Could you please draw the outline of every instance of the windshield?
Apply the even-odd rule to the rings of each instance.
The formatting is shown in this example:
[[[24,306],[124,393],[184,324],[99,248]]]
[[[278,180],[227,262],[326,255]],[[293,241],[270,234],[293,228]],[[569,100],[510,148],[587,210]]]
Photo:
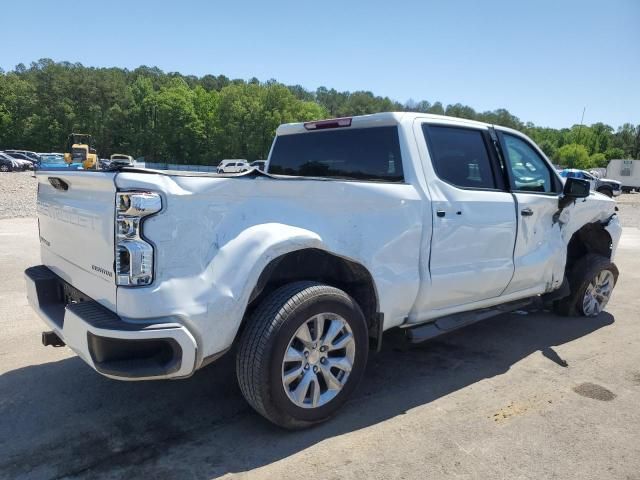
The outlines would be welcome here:
[[[73,148],[72,151],[72,158],[73,162],[83,162],[86,158],[86,150],[85,150],[81,148]]]

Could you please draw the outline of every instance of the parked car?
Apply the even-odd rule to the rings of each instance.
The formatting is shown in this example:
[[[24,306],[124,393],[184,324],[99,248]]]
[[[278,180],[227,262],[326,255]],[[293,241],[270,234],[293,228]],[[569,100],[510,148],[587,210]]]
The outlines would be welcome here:
[[[78,162],[67,164],[64,159],[64,156],[55,154],[40,154],[41,158],[39,169],[44,170],[48,170],[67,169],[76,170],[82,167],[82,163]]]
[[[13,160],[14,166],[14,170],[20,170],[22,171],[30,169],[34,169],[34,165],[31,161],[20,158],[20,154],[8,154],[5,152],[1,152],[5,155],[9,157]]]
[[[605,308],[619,276],[614,259],[621,231],[613,199],[590,194],[588,181],[568,177],[564,184],[540,148],[519,131],[462,119],[414,113],[382,113],[358,117],[280,125],[268,160],[269,176],[255,170],[229,177],[203,173],[148,171],[122,167],[118,171],[37,173],[39,230],[42,265],[26,270],[28,300],[45,322],[44,345],[69,345],[88,365],[109,378],[127,380],[184,378],[230,351],[235,353],[239,387],[250,405],[270,421],[287,428],[301,428],[326,420],[340,409],[363,377],[371,344],[380,349],[384,331],[400,326],[410,342],[423,341],[495,315],[542,301],[563,315],[596,316]]]
[[[12,156],[12,157],[24,160],[27,160],[33,163],[35,167],[40,161],[40,156],[35,152],[23,150],[18,150],[10,149],[3,152]]]
[[[229,159],[221,161],[217,168],[217,173],[237,173],[246,171],[251,168],[247,160],[237,159]]]
[[[112,154],[110,157],[110,164],[115,163],[125,165],[133,165],[133,157],[129,155],[123,154]]]
[[[18,162],[11,157],[7,155],[0,152],[0,172],[10,172],[16,170],[21,170],[22,168],[18,163]]]
[[[16,160],[19,160],[21,164],[26,168],[27,167],[32,169],[36,169],[39,163],[39,160],[37,161],[30,157],[22,153],[10,151],[4,151],[4,153]]]
[[[257,160],[250,163],[250,167],[255,168],[259,169],[257,170],[265,171],[266,164],[266,160]]]
[[[622,192],[622,184],[620,182],[606,178],[600,178],[586,171],[575,169],[563,169],[560,173],[561,177],[566,178],[570,177],[587,180],[590,184],[592,190],[606,195],[610,197],[619,196]]]

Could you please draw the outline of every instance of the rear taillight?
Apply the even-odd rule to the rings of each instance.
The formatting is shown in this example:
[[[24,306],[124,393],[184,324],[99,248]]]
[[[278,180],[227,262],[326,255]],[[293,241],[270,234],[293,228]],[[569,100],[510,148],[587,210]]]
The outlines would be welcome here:
[[[153,246],[145,240],[142,234],[143,219],[160,211],[162,207],[161,196],[155,193],[145,192],[122,192],[116,194],[115,259],[116,283],[123,286],[140,286],[149,285],[153,280],[154,250]]]

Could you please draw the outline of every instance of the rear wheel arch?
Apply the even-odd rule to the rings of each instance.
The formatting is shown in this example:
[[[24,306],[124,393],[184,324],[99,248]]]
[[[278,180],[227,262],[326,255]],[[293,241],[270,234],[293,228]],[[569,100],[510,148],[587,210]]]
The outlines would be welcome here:
[[[263,299],[273,291],[286,284],[298,281],[316,281],[339,288],[348,294],[357,302],[365,317],[369,330],[373,335],[377,331],[379,304],[377,290],[372,276],[366,267],[359,263],[318,248],[305,248],[283,254],[270,261],[262,271],[251,293],[245,315],[245,320]]]

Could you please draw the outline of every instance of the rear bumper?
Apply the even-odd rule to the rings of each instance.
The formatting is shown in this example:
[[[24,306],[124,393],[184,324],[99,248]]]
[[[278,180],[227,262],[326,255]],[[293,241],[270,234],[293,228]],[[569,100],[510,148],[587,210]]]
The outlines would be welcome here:
[[[98,372],[108,377],[123,380],[138,380],[175,378],[189,376],[195,369],[197,346],[194,338],[184,326],[177,323],[155,323],[150,319],[144,323],[127,322],[95,301],[77,292],[84,301],[66,304],[65,290],[74,289],[45,266],[36,266],[25,270],[28,300],[31,306],[57,335],[88,364]]]

